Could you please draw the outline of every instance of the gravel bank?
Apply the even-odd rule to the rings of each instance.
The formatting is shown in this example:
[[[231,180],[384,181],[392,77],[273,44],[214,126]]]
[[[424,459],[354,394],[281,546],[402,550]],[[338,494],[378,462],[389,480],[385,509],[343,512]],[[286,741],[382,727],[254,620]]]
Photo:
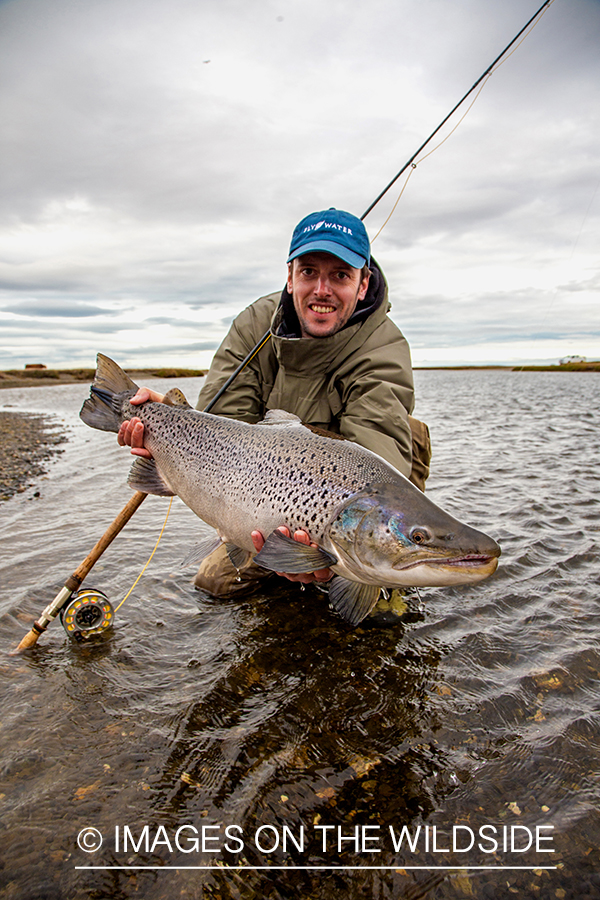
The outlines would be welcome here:
[[[36,478],[47,471],[43,464],[55,454],[62,452],[57,446],[67,440],[62,432],[57,430],[55,425],[44,416],[0,411],[0,501],[7,500],[16,493],[24,491]]]

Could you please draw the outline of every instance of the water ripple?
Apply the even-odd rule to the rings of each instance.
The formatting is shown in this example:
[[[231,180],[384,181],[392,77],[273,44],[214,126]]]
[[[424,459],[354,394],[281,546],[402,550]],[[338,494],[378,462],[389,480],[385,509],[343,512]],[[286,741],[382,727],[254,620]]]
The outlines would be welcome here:
[[[500,540],[503,552],[497,575],[476,587],[422,590],[395,627],[350,629],[328,611],[321,594],[289,587],[235,603],[217,602],[195,591],[178,565],[203,532],[203,525],[182,505],[175,504],[161,546],[138,588],[119,612],[114,634],[91,645],[71,645],[58,625],[50,627],[31,656],[3,658],[0,784],[4,862],[0,883],[8,900],[39,897],[240,897],[372,898],[559,897],[599,896],[600,716],[600,579],[597,566],[600,525],[600,456],[597,376],[588,374],[417,372],[418,414],[431,425],[434,455],[428,493],[437,503]],[[376,862],[392,869],[346,873],[248,872],[242,877],[211,872],[125,873],[75,872],[72,862],[86,863],[74,842],[79,829],[92,824],[109,835],[117,822],[173,829],[184,823],[240,826],[248,833],[263,825],[294,830],[329,824],[349,832],[355,825],[425,827],[554,827],[555,872],[416,873],[409,865],[457,863],[452,854],[383,849]],[[14,645],[130,496],[125,484],[129,461],[110,435],[89,432],[76,417],[87,388],[76,386],[3,392],[1,401],[35,413],[53,409],[70,430],[64,452],[34,489],[1,505],[0,624],[6,649]],[[88,579],[115,600],[125,596],[153,546],[167,510],[160,498],[149,498]],[[272,853],[271,863],[365,863],[365,857],[313,843],[306,852]],[[187,865],[197,858],[161,847],[136,857],[144,864]],[[243,859],[264,865],[265,856],[248,845]],[[489,865],[491,857],[475,849],[466,861]],[[541,866],[541,855],[522,854],[517,862]],[[104,863],[121,864],[124,858],[107,848]],[[200,383],[195,379],[184,391],[193,401]],[[239,863],[239,855],[222,853],[220,860]]]

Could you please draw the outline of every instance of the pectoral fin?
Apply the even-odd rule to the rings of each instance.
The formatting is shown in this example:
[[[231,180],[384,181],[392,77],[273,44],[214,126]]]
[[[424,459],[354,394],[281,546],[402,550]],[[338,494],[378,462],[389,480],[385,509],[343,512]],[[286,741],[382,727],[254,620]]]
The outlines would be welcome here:
[[[329,598],[333,606],[342,617],[352,625],[357,625],[366,617],[376,604],[380,595],[380,588],[377,586],[359,583],[348,580],[340,576],[335,576],[329,583]]]
[[[156,465],[155,460],[142,457],[138,457],[132,465],[130,471],[128,478],[128,483],[131,488],[135,490],[150,494],[167,497],[175,496],[175,494],[164,480]]]
[[[320,548],[314,548],[286,536],[278,531],[274,531],[267,539],[262,549],[254,558],[254,562],[264,568],[277,572],[283,572],[291,574],[307,573],[332,566],[337,562],[337,558]]]

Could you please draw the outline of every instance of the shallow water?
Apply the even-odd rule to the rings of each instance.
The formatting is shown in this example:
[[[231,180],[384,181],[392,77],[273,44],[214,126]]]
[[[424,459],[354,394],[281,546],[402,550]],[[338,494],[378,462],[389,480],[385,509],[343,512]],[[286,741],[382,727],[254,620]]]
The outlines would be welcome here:
[[[118,614],[113,633],[82,646],[69,641],[56,621],[27,656],[2,658],[0,895],[11,900],[102,898],[396,898],[600,897],[599,570],[600,502],[598,376],[591,373],[417,372],[418,415],[430,424],[435,453],[427,493],[450,512],[498,538],[504,552],[497,575],[476,587],[421,590],[400,622],[390,627],[367,623],[354,631],[331,613],[321,593],[289,586],[237,603],[218,602],[194,590],[180,563],[205,526],[176,500],[155,558]],[[5,652],[14,647],[131,495],[125,481],[130,459],[113,437],[87,428],[77,417],[87,386],[1,391],[0,408],[53,412],[70,437],[45,477],[0,507],[0,640]],[[116,605],[130,588],[150,554],[164,521],[168,500],[149,497],[85,582],[104,591]],[[78,834],[93,826],[104,835],[101,850],[86,854],[77,845]],[[189,399],[195,399],[200,381],[180,382]]]

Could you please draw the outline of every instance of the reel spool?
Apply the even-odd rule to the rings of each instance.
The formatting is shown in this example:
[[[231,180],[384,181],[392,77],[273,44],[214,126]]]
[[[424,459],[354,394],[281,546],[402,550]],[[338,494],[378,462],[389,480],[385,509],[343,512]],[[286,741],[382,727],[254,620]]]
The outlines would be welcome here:
[[[70,638],[77,641],[85,640],[94,635],[104,633],[112,624],[115,613],[112,605],[104,593],[95,589],[82,589],[72,595],[69,601],[60,611],[60,619],[64,629]]]

